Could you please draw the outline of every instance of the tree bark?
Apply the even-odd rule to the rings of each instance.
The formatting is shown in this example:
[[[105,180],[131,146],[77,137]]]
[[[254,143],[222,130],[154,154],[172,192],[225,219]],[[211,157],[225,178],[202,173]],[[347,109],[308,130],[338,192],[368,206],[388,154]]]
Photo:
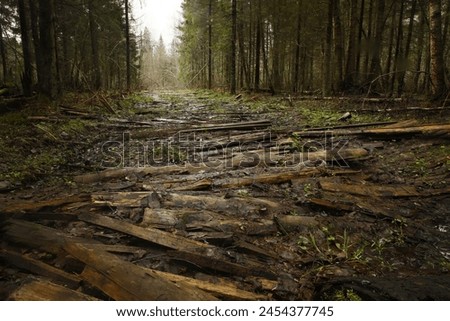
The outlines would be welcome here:
[[[89,0],[88,4],[89,18],[89,25],[91,41],[92,57],[93,69],[94,73],[93,82],[94,89],[98,90],[101,88],[102,84],[100,65],[99,50],[99,44],[97,22],[94,16],[97,14],[95,8],[95,0]]]
[[[382,44],[382,38],[384,30],[385,22],[385,0],[378,0],[377,7],[377,15],[375,31],[375,35],[373,43],[371,44],[372,52],[370,71],[370,81],[374,80],[377,76],[381,74],[381,60],[380,56]]]
[[[208,89],[212,89],[213,77],[213,71],[212,50],[212,0],[209,0],[208,9]]]
[[[334,26],[335,48],[337,75],[336,82],[337,80],[337,88],[341,88],[343,79],[343,73],[344,51],[343,46],[342,27],[340,13],[340,7],[339,0],[330,0],[333,4],[333,16]]]
[[[439,99],[444,97],[447,91],[445,77],[444,50],[443,46],[442,31],[441,2],[440,0],[429,0],[430,29],[430,46],[431,68],[431,83],[432,89],[431,94],[433,99]]]
[[[328,21],[327,26],[325,46],[324,55],[324,68],[323,91],[323,95],[326,97],[330,96],[332,91],[332,82],[331,69],[332,65],[331,60],[331,55],[333,36],[333,5],[332,1],[329,1],[328,6]]]
[[[346,70],[344,80],[344,89],[350,89],[355,86],[356,60],[356,38],[358,23],[358,0],[351,0],[351,15],[350,28],[348,42],[347,61],[346,66]]]
[[[56,98],[58,94],[57,89],[57,77],[55,48],[56,46],[55,41],[54,18],[55,17],[54,4],[53,0],[39,0],[39,44],[42,63],[42,67],[39,87],[40,89],[40,93],[52,100]]]
[[[3,35],[3,30],[1,22],[0,24],[0,54],[2,61],[2,67],[3,77],[2,82],[5,83],[7,82],[7,72],[8,74],[7,68],[7,64],[8,64],[6,56],[6,52]]]
[[[126,83],[127,91],[130,91],[131,85],[131,53],[130,32],[130,27],[129,6],[129,0],[125,0],[125,26],[126,48]]]
[[[23,92],[24,96],[28,97],[32,95],[32,71],[31,44],[31,40],[30,29],[28,24],[27,9],[24,0],[18,0],[18,8],[20,20],[21,35],[23,56],[24,66],[24,71],[22,77],[22,82]]]
[[[236,53],[237,31],[237,0],[232,0],[232,7],[231,14],[232,22],[231,41],[230,74],[230,90],[231,94],[236,94],[237,85],[236,80],[236,59],[237,51]]]

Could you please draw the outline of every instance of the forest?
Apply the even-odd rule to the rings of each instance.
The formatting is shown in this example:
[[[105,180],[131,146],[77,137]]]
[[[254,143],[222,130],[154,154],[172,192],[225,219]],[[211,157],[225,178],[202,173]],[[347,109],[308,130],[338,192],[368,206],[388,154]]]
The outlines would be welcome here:
[[[0,0],[0,301],[215,301],[381,301],[450,300],[450,100],[450,2],[446,0],[184,0],[180,6],[175,38],[169,42],[144,25],[136,10],[147,2],[143,0]],[[325,317],[331,311],[324,308],[316,312]]]

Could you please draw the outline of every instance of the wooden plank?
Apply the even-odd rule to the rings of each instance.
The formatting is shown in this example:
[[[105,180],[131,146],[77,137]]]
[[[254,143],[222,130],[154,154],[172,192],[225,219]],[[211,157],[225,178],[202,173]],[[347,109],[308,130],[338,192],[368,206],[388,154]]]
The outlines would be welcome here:
[[[42,276],[49,278],[51,281],[68,287],[74,289],[78,288],[80,284],[81,279],[74,275],[65,272],[61,270],[49,265],[42,262],[13,251],[2,249],[0,252],[0,257],[10,264],[11,264],[19,268],[33,273]]]
[[[271,126],[272,124],[270,120],[260,120],[258,121],[254,121],[235,123],[223,124],[198,127],[182,130],[178,133],[182,134],[185,133],[199,132],[203,132],[207,131],[210,132],[214,131],[231,130],[251,130],[261,128],[266,128]]]
[[[213,283],[205,281],[190,278],[182,276],[160,271],[152,270],[156,274],[161,276],[176,283],[181,283],[181,285],[187,285],[198,288],[215,296],[221,299],[232,300],[247,300],[251,301],[262,300],[268,300],[268,295],[257,294],[239,289],[236,285],[231,282],[227,281],[217,278],[218,282]],[[266,281],[270,282],[269,280]]]
[[[413,186],[389,186],[383,185],[383,186],[360,184],[348,184],[338,183],[326,181],[318,182],[323,191],[339,193],[356,195],[372,197],[392,197],[396,198],[407,197],[416,197],[420,196],[415,187]]]
[[[68,242],[91,244],[102,244],[94,240],[85,239],[71,236],[61,231],[38,224],[26,221],[12,219],[8,219],[2,226],[1,230],[4,241],[26,245],[32,248],[36,248],[42,250],[58,255],[63,245]]]
[[[93,285],[97,287],[116,300],[162,301],[206,301],[217,300],[213,296],[193,287],[177,285],[157,274],[152,271],[144,269],[131,263],[124,261],[113,255],[106,252],[92,250],[80,244],[66,244],[64,248],[66,252],[86,264],[91,269],[80,276]],[[101,276],[98,280],[95,276]]]
[[[254,275],[267,275],[267,270],[260,266],[244,266],[239,264],[233,263],[228,260],[228,254],[223,250],[207,244],[189,239],[166,232],[151,228],[143,228],[127,222],[120,221],[107,217],[94,214],[83,214],[79,216],[80,220],[127,234],[152,243],[177,251],[180,258],[183,258],[200,266],[214,270],[241,276]]]
[[[10,295],[9,300],[18,301],[97,301],[98,299],[76,291],[45,281],[40,280],[36,280],[29,283],[24,284]]]
[[[32,212],[36,212],[42,209],[56,208],[67,204],[80,202],[85,201],[89,199],[89,195],[78,195],[74,196],[69,196],[42,201],[21,201],[16,203],[8,204],[9,203],[4,204],[0,211],[4,213],[11,213]]]

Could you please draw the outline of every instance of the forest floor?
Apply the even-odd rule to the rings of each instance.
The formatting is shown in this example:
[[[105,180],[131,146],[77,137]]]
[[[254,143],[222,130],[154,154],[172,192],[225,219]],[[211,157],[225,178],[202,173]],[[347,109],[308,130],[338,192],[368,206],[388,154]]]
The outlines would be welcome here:
[[[450,110],[406,101],[366,101],[355,99],[320,99],[256,95],[230,96],[208,91],[162,91],[157,93],[139,93],[129,97],[96,95],[85,99],[70,97],[56,107],[27,100],[21,110],[0,110],[0,207],[2,239],[0,257],[0,300],[48,299],[155,300],[159,299],[296,300],[450,300],[450,187]]]

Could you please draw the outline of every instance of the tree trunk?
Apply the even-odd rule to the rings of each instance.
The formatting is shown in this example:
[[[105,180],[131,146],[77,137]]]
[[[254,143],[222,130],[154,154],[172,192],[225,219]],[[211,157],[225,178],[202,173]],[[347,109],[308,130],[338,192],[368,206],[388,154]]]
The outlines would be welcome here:
[[[6,52],[3,35],[3,30],[1,22],[0,24],[0,54],[2,61],[2,67],[3,77],[2,82],[5,83],[7,82],[7,72],[8,74],[7,68],[7,64],[8,64],[6,56]]]
[[[208,9],[208,89],[212,89],[213,75],[212,54],[212,0],[209,0]]]
[[[99,48],[98,32],[97,23],[95,17],[97,13],[95,9],[95,4],[94,0],[89,0],[88,4],[89,18],[89,24],[91,41],[92,57],[93,68],[94,74],[93,81],[94,89],[99,90],[102,85],[101,73],[100,69]]]
[[[445,68],[443,50],[444,52],[442,34],[441,0],[429,0],[430,29],[430,46],[431,68],[431,83],[432,89],[431,93],[433,99],[438,99],[443,98],[447,91],[445,79]]]
[[[130,33],[130,29],[129,4],[129,0],[125,0],[125,26],[126,48],[126,83],[127,91],[130,91],[131,85],[131,52]]]
[[[325,46],[324,53],[324,64],[323,95],[326,97],[330,96],[332,91],[332,82],[331,69],[332,65],[331,60],[331,55],[333,36],[333,3],[329,0],[328,7],[328,21],[327,26]]]
[[[231,55],[230,60],[231,58],[230,65],[230,93],[232,94],[236,94],[237,87],[236,78],[236,59],[237,51],[236,53],[237,31],[237,0],[232,0],[232,8],[231,13],[232,23],[231,28],[232,26],[231,35]]]
[[[424,44],[424,40],[425,36],[424,35],[426,20],[426,16],[423,11],[422,9],[420,15],[420,20],[418,32],[417,47],[417,52],[415,70],[417,71],[414,75],[414,80],[413,78],[414,86],[413,90],[415,93],[419,93],[419,83],[421,75],[422,74],[418,72],[422,70],[423,50]]]
[[[381,75],[381,60],[380,56],[382,44],[382,38],[384,30],[385,22],[385,0],[378,0],[377,7],[377,15],[374,40],[371,45],[372,51],[371,63],[370,70],[370,76],[369,81],[375,80],[378,75]]]
[[[56,98],[58,93],[57,82],[56,57],[55,52],[55,41],[54,18],[55,14],[53,0],[39,0],[39,46],[42,62],[42,67],[39,87],[40,89],[40,93],[52,100]]]
[[[334,25],[335,47],[337,75],[336,79],[337,83],[337,88],[341,89],[343,78],[343,71],[344,53],[343,44],[342,27],[340,13],[340,7],[339,0],[330,0],[333,4],[333,15]]]
[[[292,91],[295,93],[297,93],[299,89],[300,64],[301,44],[301,30],[302,22],[301,18],[302,8],[302,4],[301,0],[298,0],[297,17],[297,23],[296,38],[295,51],[294,66],[293,70]]]
[[[18,0],[18,8],[20,20],[21,35],[23,56],[24,66],[24,71],[22,76],[22,80],[23,92],[24,96],[28,97],[32,95],[32,69],[31,46],[31,40],[30,29],[28,24],[27,9],[24,0]]]
[[[260,83],[261,61],[261,57],[262,33],[261,10],[261,0],[259,0],[258,3],[257,21],[256,32],[255,54],[255,77],[254,79],[255,83],[254,85],[255,91],[258,91],[260,87]]]
[[[398,24],[397,31],[397,35],[395,52],[394,59],[394,67],[393,69],[395,73],[392,77],[390,86],[390,94],[393,95],[394,93],[395,83],[398,78],[399,80],[399,74],[402,70],[402,65],[399,59],[403,59],[403,45],[402,47],[403,40],[404,6],[404,1],[400,1],[400,7]]]
[[[348,41],[348,45],[346,69],[344,80],[344,89],[350,89],[355,86],[356,60],[356,38],[358,23],[358,0],[351,0],[351,16],[349,36]]]
[[[398,81],[398,88],[397,93],[399,97],[403,94],[405,83],[405,78],[406,72],[408,68],[408,60],[410,55],[410,51],[414,24],[414,20],[416,15],[417,0],[412,0],[412,5],[410,13],[408,29],[408,33],[406,42],[404,54],[401,61],[400,66],[401,72],[400,70]],[[418,72],[421,69],[417,69]]]

